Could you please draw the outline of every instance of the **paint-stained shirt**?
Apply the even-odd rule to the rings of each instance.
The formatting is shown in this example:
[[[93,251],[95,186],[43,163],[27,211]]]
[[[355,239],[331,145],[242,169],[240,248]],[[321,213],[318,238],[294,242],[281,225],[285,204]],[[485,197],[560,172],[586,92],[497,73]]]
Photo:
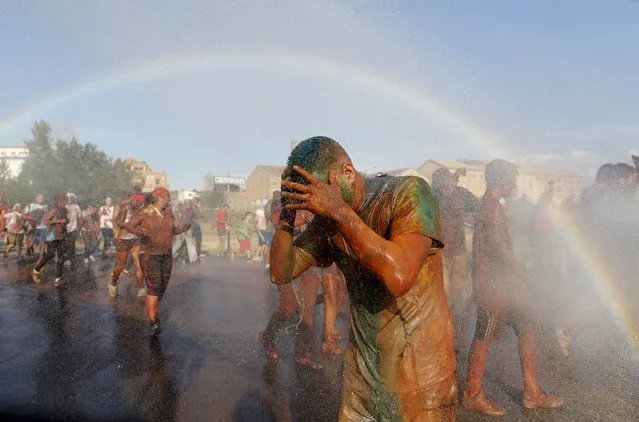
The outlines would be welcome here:
[[[403,234],[421,234],[432,239],[431,254],[421,269],[413,287],[401,297],[394,297],[383,282],[359,261],[342,236],[324,219],[316,218],[295,244],[313,257],[319,267],[328,267],[335,261],[345,277],[351,303],[352,334],[348,354],[370,390],[380,393],[382,398],[397,393],[412,392],[443,385],[441,395],[452,395],[456,387],[454,379],[455,363],[451,321],[444,291],[440,225],[437,200],[429,185],[421,178],[383,176],[366,179],[364,204],[358,212],[359,217],[379,235],[388,240]],[[384,398],[375,405],[389,405]]]
[[[141,248],[143,253],[154,255],[171,255],[175,225],[175,216],[168,210],[161,211],[152,206],[147,206],[130,220],[126,227],[137,227],[139,226],[144,235],[141,239]]]

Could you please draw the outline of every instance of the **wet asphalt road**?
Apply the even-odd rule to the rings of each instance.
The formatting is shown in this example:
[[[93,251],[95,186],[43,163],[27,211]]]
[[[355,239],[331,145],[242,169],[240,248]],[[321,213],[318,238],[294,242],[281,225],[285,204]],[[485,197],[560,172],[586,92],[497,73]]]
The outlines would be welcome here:
[[[45,269],[42,286],[35,286],[29,279],[30,264],[22,267],[12,260],[0,270],[0,419],[69,420],[288,421],[335,421],[339,408],[341,361],[327,357],[324,371],[297,370],[292,363],[292,336],[281,335],[282,361],[275,365],[267,364],[256,338],[276,305],[276,290],[265,278],[262,264],[210,259],[197,266],[177,267],[160,311],[163,330],[158,342],[150,342],[143,304],[136,297],[136,283],[122,276],[119,298],[111,301],[106,290],[111,261],[101,260],[89,267],[79,264],[75,270],[67,270],[66,283],[58,290],[50,283],[52,267]],[[511,332],[492,350],[484,386],[489,395],[508,409],[508,421],[639,421],[639,363],[614,329],[595,316],[580,325],[573,355],[564,360],[548,335],[540,334],[539,371],[543,388],[568,400],[561,410],[524,411],[521,406],[522,392],[515,337]],[[491,420],[460,409],[458,421]],[[460,357],[459,374],[462,389],[466,363]],[[322,305],[316,307],[316,319],[321,322]]]

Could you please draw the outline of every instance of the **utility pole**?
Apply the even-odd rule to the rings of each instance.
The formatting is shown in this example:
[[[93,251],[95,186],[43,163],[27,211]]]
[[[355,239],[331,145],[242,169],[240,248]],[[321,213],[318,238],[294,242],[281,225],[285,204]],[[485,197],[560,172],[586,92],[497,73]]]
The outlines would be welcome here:
[[[231,215],[230,194],[230,183],[227,183],[227,206],[228,204],[227,214],[226,218],[227,218],[227,246],[228,256],[230,260],[232,256],[231,249],[231,244],[230,227]]]

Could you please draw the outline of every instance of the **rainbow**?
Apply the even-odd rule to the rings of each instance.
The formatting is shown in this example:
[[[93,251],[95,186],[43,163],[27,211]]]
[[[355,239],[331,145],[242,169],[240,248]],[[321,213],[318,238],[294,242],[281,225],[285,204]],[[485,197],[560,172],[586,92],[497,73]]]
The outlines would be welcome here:
[[[560,215],[552,217],[562,236],[569,246],[574,256],[578,257],[582,268],[586,270],[589,276],[594,282],[595,287],[611,313],[618,321],[625,337],[633,352],[634,359],[639,360],[639,316],[633,313],[618,287],[610,264],[603,259],[603,255],[596,250],[595,243],[588,237],[576,218],[572,216],[564,216]]]
[[[382,74],[363,68],[354,67],[340,62],[308,56],[274,53],[248,53],[231,52],[227,53],[179,55],[152,61],[118,72],[105,75],[74,87],[28,107],[23,111],[0,121],[0,136],[5,136],[31,124],[48,113],[66,104],[114,87],[143,82],[176,74],[209,70],[227,71],[234,70],[267,70],[295,74],[302,74],[358,86],[391,99],[407,104],[426,117],[436,120],[451,130],[484,149],[486,155],[497,157],[507,156],[504,142],[481,128],[470,119],[455,112],[437,100],[421,91],[415,86],[398,82]],[[583,266],[593,278],[603,300],[614,315],[620,320],[629,343],[639,356],[639,341],[633,319],[616,286],[610,271],[595,250],[588,246],[588,242],[576,223],[569,219],[563,219],[559,226],[569,245],[581,256]]]
[[[440,102],[422,92],[415,86],[399,83],[382,74],[334,61],[307,56],[273,53],[246,53],[231,52],[227,53],[179,55],[155,60],[118,72],[99,77],[59,93],[43,101],[33,104],[23,111],[0,121],[0,137],[28,127],[47,113],[66,104],[115,87],[143,82],[176,74],[209,70],[227,71],[234,70],[267,70],[295,74],[302,74],[324,79],[333,80],[359,87],[408,105],[421,114],[442,124],[452,131],[480,146],[491,156],[504,156],[506,152],[503,148],[505,144],[475,124],[468,118],[456,113]]]

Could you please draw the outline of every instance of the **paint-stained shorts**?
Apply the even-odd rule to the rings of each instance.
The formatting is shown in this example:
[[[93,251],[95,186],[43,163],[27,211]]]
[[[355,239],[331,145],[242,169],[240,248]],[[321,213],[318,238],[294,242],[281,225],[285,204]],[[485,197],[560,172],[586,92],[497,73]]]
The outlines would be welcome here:
[[[344,363],[344,383],[342,395],[342,401],[339,418],[339,422],[433,422],[454,422],[456,418],[458,392],[456,378],[454,373],[450,378],[428,388],[411,392],[396,393],[384,391],[374,391],[369,384],[359,372],[353,357],[352,350],[346,352]]]
[[[143,254],[141,256],[140,263],[144,273],[148,288],[148,295],[152,296],[156,296],[161,300],[166,290],[171,276],[173,259],[171,254],[167,255],[157,255]]]
[[[526,316],[524,312],[518,312],[514,310],[510,310],[505,312],[495,312],[486,310],[479,306],[477,308],[477,320],[474,338],[480,341],[487,341],[491,342],[500,339],[507,324],[512,327],[518,336],[524,332],[534,331],[536,328],[534,321]]]

